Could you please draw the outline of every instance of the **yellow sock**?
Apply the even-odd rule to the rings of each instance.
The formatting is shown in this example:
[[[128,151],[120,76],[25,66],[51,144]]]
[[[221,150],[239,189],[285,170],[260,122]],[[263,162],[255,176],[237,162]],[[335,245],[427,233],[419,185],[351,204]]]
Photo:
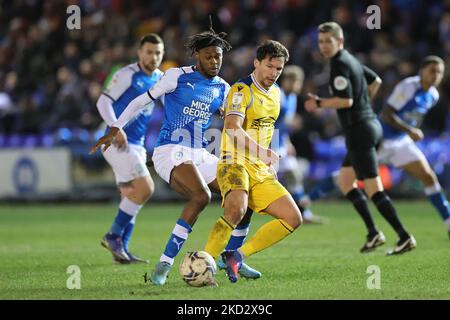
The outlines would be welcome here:
[[[240,250],[244,255],[246,257],[263,250],[273,245],[283,239],[295,230],[292,227],[282,219],[277,219],[269,222],[260,227],[253,237],[242,246]]]
[[[209,235],[207,243],[205,247],[204,251],[208,252],[215,260],[219,255],[225,248],[231,236],[233,230],[234,230],[235,226],[228,222],[224,217],[220,217],[216,222],[213,227]]]

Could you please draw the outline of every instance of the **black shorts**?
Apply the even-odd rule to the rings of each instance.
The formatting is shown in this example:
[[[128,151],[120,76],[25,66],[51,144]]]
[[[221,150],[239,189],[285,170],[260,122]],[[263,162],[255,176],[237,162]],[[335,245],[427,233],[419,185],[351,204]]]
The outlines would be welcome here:
[[[347,154],[341,166],[346,167],[352,166],[355,171],[356,175],[359,180],[378,177],[378,169],[377,150],[381,142],[383,132],[382,127],[378,119],[372,119],[354,125],[344,130],[347,149]]]

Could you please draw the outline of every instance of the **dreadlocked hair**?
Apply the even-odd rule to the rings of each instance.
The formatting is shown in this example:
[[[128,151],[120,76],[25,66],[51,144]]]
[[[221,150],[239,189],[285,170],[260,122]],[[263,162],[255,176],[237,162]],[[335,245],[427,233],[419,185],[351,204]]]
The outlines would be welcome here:
[[[205,31],[196,35],[189,37],[187,42],[184,46],[190,51],[192,56],[196,52],[197,52],[203,48],[211,46],[216,46],[221,47],[224,51],[228,51],[233,47],[224,39],[228,34],[224,32],[216,33],[212,27],[212,23],[211,16],[209,16],[210,25],[209,27],[209,31]]]

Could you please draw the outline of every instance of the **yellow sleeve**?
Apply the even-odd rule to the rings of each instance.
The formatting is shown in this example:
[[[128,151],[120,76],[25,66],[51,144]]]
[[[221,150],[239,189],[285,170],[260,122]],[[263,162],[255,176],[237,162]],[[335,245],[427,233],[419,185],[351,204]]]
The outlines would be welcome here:
[[[231,87],[227,97],[227,103],[225,109],[225,116],[232,114],[244,117],[246,113],[246,109],[251,105],[252,101],[252,95],[250,87],[245,84],[241,83],[236,83]]]

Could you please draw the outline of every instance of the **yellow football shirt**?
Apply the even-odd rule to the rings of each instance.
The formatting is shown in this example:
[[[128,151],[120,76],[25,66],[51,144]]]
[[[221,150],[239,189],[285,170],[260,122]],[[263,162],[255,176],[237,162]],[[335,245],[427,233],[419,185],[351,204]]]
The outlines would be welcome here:
[[[279,115],[280,109],[280,88],[275,84],[267,91],[259,85],[252,74],[249,76],[235,83],[230,89],[225,106],[224,115],[236,115],[241,116],[244,120],[242,127],[252,139],[265,148],[269,147],[275,128],[275,123]],[[264,179],[268,175],[272,175],[268,166],[255,156],[248,151],[238,147],[237,143],[227,134],[225,128],[222,133],[221,148],[221,162],[236,162],[244,165],[252,178],[257,181]]]

